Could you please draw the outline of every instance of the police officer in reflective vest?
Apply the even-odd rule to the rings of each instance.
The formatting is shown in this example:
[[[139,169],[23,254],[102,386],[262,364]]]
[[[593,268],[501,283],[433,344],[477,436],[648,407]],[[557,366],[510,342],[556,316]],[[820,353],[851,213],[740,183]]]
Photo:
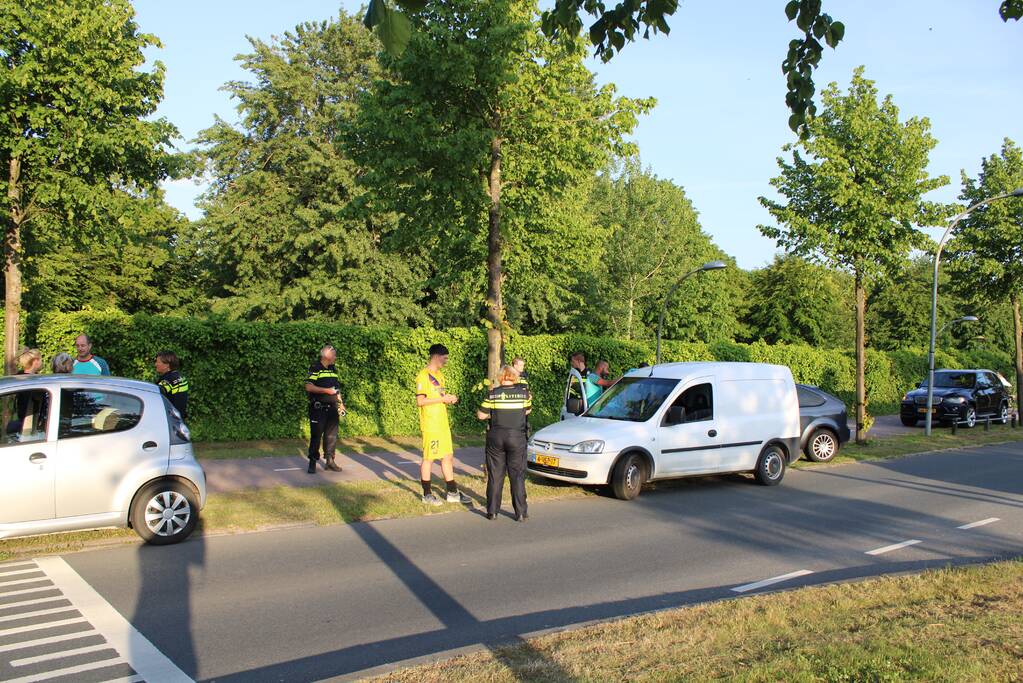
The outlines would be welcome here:
[[[477,412],[478,419],[489,421],[486,443],[487,491],[487,519],[495,519],[500,509],[505,476],[506,472],[510,482],[516,522],[528,519],[525,483],[526,466],[527,416],[531,410],[531,395],[527,387],[519,383],[519,375],[512,366],[504,366],[501,371],[498,385],[490,391]]]
[[[335,450],[337,440],[340,414],[345,410],[340,395],[340,379],[335,365],[336,351],[331,345],[325,345],[320,351],[319,360],[310,367],[305,386],[309,401],[310,441],[308,452],[308,473],[315,475],[321,442],[325,461],[325,469],[332,471],[342,471],[335,461]]]
[[[175,352],[166,350],[158,353],[153,364],[158,375],[157,384],[161,392],[177,410],[183,419],[187,421],[187,408],[189,392],[189,383],[180,373],[180,362]]]

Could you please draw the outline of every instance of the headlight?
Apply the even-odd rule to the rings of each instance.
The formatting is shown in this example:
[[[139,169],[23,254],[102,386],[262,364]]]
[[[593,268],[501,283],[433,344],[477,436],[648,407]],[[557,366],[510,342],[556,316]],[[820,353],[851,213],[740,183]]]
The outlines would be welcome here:
[[[588,454],[596,454],[602,452],[604,445],[604,441],[600,440],[589,440],[578,443],[571,448],[569,452]]]
[[[906,393],[902,398],[903,401],[910,401],[908,393]]]
[[[943,402],[953,404],[960,404],[964,403],[966,399],[960,396],[947,396],[949,397],[944,397]],[[939,401],[935,401],[936,403]]]
[[[532,437],[530,437],[527,442],[527,448],[533,449],[534,447],[534,441]]]

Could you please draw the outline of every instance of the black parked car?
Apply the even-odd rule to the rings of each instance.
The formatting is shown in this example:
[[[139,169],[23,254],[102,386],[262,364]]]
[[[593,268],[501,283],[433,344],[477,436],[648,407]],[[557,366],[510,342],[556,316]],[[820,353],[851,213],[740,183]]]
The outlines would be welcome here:
[[[840,399],[816,387],[806,385],[796,384],[799,403],[801,434],[801,447],[808,459],[818,462],[825,462],[833,459],[843,444],[850,439],[850,430],[847,423],[847,408]]]
[[[995,372],[981,369],[959,370],[942,369],[935,371],[932,420],[947,424],[954,421],[972,428],[980,418],[992,417],[1003,425],[1009,422],[1011,411],[1011,396],[1008,389]],[[906,393],[901,404],[900,417],[903,425],[912,426],[926,417],[927,383],[926,378],[914,389]]]

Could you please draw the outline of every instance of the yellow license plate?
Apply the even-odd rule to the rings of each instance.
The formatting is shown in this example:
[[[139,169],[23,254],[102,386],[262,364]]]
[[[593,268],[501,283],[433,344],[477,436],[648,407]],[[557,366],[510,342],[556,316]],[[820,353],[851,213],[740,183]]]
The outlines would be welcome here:
[[[918,411],[920,413],[926,413],[928,409],[924,408],[919,408]],[[932,408],[932,413],[936,413],[937,412],[937,408]]]
[[[561,460],[557,457],[550,456],[538,454],[536,456],[536,463],[542,465],[552,467],[558,467]]]

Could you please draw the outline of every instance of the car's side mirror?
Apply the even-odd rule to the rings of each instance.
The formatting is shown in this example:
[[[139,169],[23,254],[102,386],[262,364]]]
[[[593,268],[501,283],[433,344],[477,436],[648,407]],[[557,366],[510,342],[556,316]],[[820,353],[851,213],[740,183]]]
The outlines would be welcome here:
[[[683,406],[673,405],[668,409],[666,424],[669,426],[680,424],[684,421],[685,414],[685,410]]]

